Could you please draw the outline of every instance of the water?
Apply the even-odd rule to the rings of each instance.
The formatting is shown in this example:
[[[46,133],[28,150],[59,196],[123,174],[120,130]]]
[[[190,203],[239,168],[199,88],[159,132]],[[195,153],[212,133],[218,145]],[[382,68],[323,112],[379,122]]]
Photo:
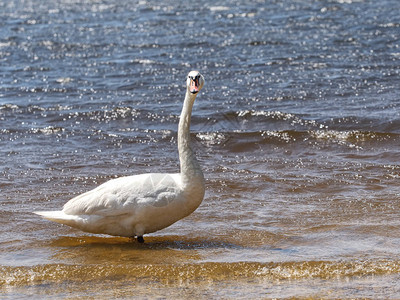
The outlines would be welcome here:
[[[400,220],[400,164],[400,100],[398,90],[400,67],[400,3],[396,0],[370,1],[354,0],[233,2],[228,0],[199,2],[175,0],[165,4],[155,1],[12,1],[0,1],[0,185],[0,290],[3,298],[157,298],[272,298],[276,297],[345,298],[400,298]],[[192,121],[192,141],[206,178],[206,197],[195,213],[170,227],[145,237],[146,244],[132,243],[129,239],[89,234],[40,219],[31,211],[60,209],[67,200],[114,177],[150,172],[175,172],[179,169],[176,142],[177,125],[184,94],[185,76],[192,69],[200,69],[207,83],[196,100]]]

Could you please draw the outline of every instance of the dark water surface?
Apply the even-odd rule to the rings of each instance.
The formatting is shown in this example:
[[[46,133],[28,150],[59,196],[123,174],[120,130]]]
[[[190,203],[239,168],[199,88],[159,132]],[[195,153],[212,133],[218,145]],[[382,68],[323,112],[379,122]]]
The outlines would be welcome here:
[[[400,2],[396,0],[370,1],[364,0],[197,1],[90,1],[4,1],[0,0],[0,243],[0,291],[5,298],[29,298],[34,295],[44,298],[246,298],[302,297],[321,298],[400,298],[400,163],[400,105],[399,86],[400,64]],[[185,76],[192,69],[200,69],[207,83],[196,100],[192,121],[192,140],[206,177],[207,195],[196,212],[168,228],[146,237],[146,244],[133,243],[128,239],[88,234],[40,219],[31,211],[60,209],[67,200],[112,178],[148,172],[175,172],[179,169],[176,143],[177,125],[185,90]]]

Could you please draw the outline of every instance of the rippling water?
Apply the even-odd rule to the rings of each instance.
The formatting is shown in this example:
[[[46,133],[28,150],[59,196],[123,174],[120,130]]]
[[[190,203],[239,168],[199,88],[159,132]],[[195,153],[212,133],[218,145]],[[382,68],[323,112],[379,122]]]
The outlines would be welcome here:
[[[400,3],[396,0],[370,1],[357,0],[241,1],[169,1],[169,5],[156,1],[32,1],[0,1],[0,148],[2,160],[0,167],[0,290],[5,297],[22,299],[37,295],[43,297],[129,298],[133,297],[212,298],[336,297],[341,298],[400,298],[400,223],[399,219],[400,199],[400,109],[399,84],[400,62]],[[147,236],[145,245],[133,243],[128,239],[88,234],[37,218],[31,211],[60,209],[67,200],[114,177],[156,171],[175,172],[179,169],[176,143],[177,125],[184,94],[185,76],[192,69],[199,69],[207,81],[196,101],[192,121],[192,140],[206,177],[207,192],[203,203],[192,215],[168,228]]]

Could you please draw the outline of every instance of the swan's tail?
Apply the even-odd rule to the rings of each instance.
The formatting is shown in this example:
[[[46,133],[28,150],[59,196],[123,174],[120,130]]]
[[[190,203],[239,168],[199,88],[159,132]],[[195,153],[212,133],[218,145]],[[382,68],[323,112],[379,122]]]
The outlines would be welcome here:
[[[62,224],[77,228],[83,231],[95,233],[100,233],[97,228],[101,222],[102,217],[96,216],[75,215],[71,215],[67,214],[62,211],[38,211],[34,213],[48,220]]]
[[[70,225],[71,223],[75,223],[77,216],[65,214],[63,211],[38,211],[34,213],[48,220],[63,224]]]

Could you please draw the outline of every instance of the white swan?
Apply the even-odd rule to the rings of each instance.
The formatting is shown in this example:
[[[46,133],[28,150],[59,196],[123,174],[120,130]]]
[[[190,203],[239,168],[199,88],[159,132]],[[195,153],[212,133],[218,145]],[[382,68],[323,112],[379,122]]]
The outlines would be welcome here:
[[[159,173],[136,175],[118,178],[106,182],[94,189],[78,196],[67,202],[61,211],[40,211],[35,213],[49,220],[74,227],[86,232],[128,237],[137,237],[138,242],[144,242],[143,235],[160,230],[191,214],[201,204],[205,191],[204,178],[200,167],[190,146],[190,125],[192,108],[197,94],[204,85],[204,78],[198,71],[192,71],[188,74],[187,83],[187,88],[178,128],[178,148],[180,163],[180,173],[171,174]]]

